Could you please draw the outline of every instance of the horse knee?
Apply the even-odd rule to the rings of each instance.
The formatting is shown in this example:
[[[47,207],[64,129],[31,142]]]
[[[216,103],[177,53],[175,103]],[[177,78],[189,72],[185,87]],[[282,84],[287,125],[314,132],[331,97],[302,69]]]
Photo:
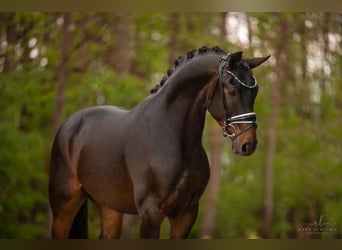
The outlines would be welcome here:
[[[158,207],[158,203],[151,199],[150,201],[149,199],[144,202],[143,206],[139,209],[139,216],[141,221],[140,226],[140,237],[143,238],[159,238],[160,232],[160,227],[162,222],[165,217],[165,215],[163,211]]]
[[[152,213],[145,213],[141,218],[140,216],[141,221],[140,228],[140,237],[144,239],[158,239],[160,235],[160,229],[161,223],[163,220],[163,218],[151,212]]]

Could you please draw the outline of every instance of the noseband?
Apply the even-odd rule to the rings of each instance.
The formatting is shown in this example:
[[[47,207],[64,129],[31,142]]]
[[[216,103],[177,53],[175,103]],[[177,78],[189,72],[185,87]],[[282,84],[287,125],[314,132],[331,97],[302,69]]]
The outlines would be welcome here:
[[[223,70],[226,64],[230,58],[230,54],[226,54],[228,55],[223,56],[220,62],[219,69],[219,76],[217,80],[216,85],[218,84],[219,86],[223,104],[224,112],[225,119],[222,128],[224,138],[225,137],[230,137],[233,141],[239,136],[248,130],[256,125],[256,112],[251,112],[245,113],[233,116],[230,115],[228,111],[228,106],[226,100],[226,96],[224,92],[223,73],[224,72],[228,73],[231,76],[241,85],[246,88],[252,89],[257,87],[257,81],[253,75],[253,77],[255,80],[255,85],[249,85],[240,80],[234,73],[229,70]],[[237,133],[234,124],[251,124]],[[229,127],[233,129],[233,133],[229,134],[228,130]]]

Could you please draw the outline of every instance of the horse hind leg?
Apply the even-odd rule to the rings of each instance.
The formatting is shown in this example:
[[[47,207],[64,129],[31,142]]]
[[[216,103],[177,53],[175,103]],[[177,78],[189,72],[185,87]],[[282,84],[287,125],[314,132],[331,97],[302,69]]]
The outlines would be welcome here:
[[[52,230],[52,238],[86,238],[87,234],[86,221],[86,206],[87,196],[76,178],[71,175],[68,171],[61,173],[56,172],[55,175],[50,175],[49,194],[50,203],[53,215]],[[80,232],[75,232],[76,228]]]
[[[86,238],[88,233],[78,233],[70,229],[77,228],[81,231],[86,232],[86,229],[79,226],[74,222],[74,219],[81,220],[79,214],[83,214],[85,209],[86,203],[86,199],[82,198],[79,194],[75,195],[77,196],[72,198],[64,204],[60,204],[59,206],[52,206],[53,215],[52,234],[53,238]],[[82,220],[84,221],[85,219],[83,216]],[[84,225],[86,226],[86,222]]]
[[[101,216],[101,231],[100,238],[105,239],[119,239],[121,235],[122,220],[123,214],[105,207],[101,206],[99,206],[99,208]]]

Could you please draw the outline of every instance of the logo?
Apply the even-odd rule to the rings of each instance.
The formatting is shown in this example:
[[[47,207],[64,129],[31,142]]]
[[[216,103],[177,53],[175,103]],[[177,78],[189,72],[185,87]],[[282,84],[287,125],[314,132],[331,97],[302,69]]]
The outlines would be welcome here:
[[[333,233],[337,231],[336,227],[335,226],[336,223],[331,223],[323,222],[323,215],[321,215],[319,219],[319,221],[315,221],[311,223],[305,223],[300,227],[298,228],[298,232],[301,232],[306,234],[317,235],[315,236],[320,235],[324,233]]]

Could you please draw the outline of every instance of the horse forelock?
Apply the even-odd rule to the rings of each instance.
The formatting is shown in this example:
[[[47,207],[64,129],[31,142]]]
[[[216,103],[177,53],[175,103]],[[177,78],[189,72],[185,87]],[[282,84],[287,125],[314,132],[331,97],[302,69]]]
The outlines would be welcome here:
[[[186,55],[182,56],[180,56],[175,60],[173,65],[167,70],[167,74],[163,77],[159,84],[157,84],[154,88],[150,90],[150,93],[153,94],[157,92],[163,86],[167,80],[173,73],[176,68],[180,66],[185,64],[186,62],[199,55],[212,52],[219,54],[222,53],[220,54],[226,53],[223,49],[218,46],[215,46],[211,48],[207,46],[203,46],[197,50],[194,50],[188,51]]]

